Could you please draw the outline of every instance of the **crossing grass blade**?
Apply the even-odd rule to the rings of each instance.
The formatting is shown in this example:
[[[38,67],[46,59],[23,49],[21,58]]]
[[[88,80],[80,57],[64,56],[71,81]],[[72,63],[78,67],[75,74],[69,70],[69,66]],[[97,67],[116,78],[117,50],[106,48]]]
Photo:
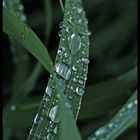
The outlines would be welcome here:
[[[127,102],[109,122],[104,126],[100,128],[95,132],[94,136],[90,136],[92,137],[88,138],[88,140],[93,140],[97,138],[102,138],[106,140],[111,140],[109,139],[114,140],[116,138],[122,133],[135,122],[137,121],[137,90],[135,90],[133,94]]]
[[[86,119],[99,116],[100,115],[106,112],[113,107],[117,106],[115,105],[121,105],[130,95],[127,93],[129,92],[134,88],[137,81],[137,67],[134,67],[134,68],[123,74],[107,81],[98,83],[94,85],[91,85],[86,88],[86,95],[83,99],[83,101],[82,108],[80,112],[79,119],[83,120]],[[98,105],[100,104],[101,101],[104,105],[102,106]],[[96,108],[93,108],[93,106],[96,106]],[[93,93],[94,90],[94,95]]]
[[[14,39],[18,42],[33,55],[38,59],[43,66],[47,69],[49,73],[53,73],[52,61],[51,60],[47,50],[43,44],[33,31],[31,30],[29,26],[22,22],[14,15],[7,9],[5,8],[3,8],[3,31]]]

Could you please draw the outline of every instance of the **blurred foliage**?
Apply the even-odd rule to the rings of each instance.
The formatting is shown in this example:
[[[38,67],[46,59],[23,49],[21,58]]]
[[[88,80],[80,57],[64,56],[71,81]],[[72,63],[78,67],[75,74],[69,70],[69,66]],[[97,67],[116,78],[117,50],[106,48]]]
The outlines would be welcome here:
[[[136,69],[137,61],[137,0],[119,0],[115,1],[109,0],[83,0],[83,4],[89,21],[89,28],[92,33],[90,37],[90,60],[88,77],[86,87],[86,92],[83,99],[80,114],[77,123],[84,139],[92,134],[97,129],[108,122],[113,116],[123,105],[128,99],[136,88],[137,82],[137,67]],[[28,99],[23,96],[23,100],[16,109],[10,103],[11,97],[16,87],[12,88],[13,77],[15,66],[11,60],[13,58],[8,37],[4,33],[3,40],[3,56],[4,60],[3,75],[3,97],[4,111],[9,109],[9,113],[7,116],[4,140],[22,140],[27,138],[30,129],[41,98],[42,98],[49,76],[45,69],[40,70],[40,66],[36,66],[36,61],[29,53],[28,64],[28,73],[30,82],[26,79],[29,87],[28,83],[34,82],[29,91]],[[63,20],[63,15],[59,1],[52,0],[52,5],[48,6],[45,5],[43,0],[38,2],[31,0],[23,0],[24,10],[27,17],[27,23],[36,33],[42,41],[46,43],[50,54],[54,61],[59,41],[58,33],[60,29],[58,24]],[[137,140],[137,123],[131,128],[127,129],[124,133],[117,138],[117,140]],[[35,79],[33,75],[34,67],[37,67],[38,74]],[[49,15],[50,22],[46,20],[46,12],[52,10],[52,11]],[[20,76],[24,72],[24,68],[18,70]],[[49,26],[49,32],[45,29]],[[124,77],[122,81],[119,77]]]

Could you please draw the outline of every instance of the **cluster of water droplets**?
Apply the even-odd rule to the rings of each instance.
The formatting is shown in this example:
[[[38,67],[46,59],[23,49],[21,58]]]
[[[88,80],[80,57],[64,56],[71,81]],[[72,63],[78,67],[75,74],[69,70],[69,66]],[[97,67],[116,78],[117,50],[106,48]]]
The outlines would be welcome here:
[[[107,138],[111,137],[111,136],[113,133],[114,132],[119,128],[117,127],[121,127],[119,126],[124,122],[126,117],[130,117],[128,116],[131,115],[132,112],[136,109],[137,105],[137,100],[135,97],[135,99],[126,104],[116,115],[108,124],[100,128],[95,132],[94,137],[90,138],[90,140],[103,140]],[[128,123],[127,121],[126,123]]]
[[[86,27],[87,22],[88,21],[83,18],[81,18],[84,13],[81,4],[77,3],[71,6],[72,7],[70,11],[65,11],[64,20],[60,25],[61,31],[59,32],[59,36],[61,36],[60,44],[59,47],[55,63],[55,71],[57,75],[57,77],[59,81],[64,88],[64,92],[68,100],[64,103],[65,107],[70,108],[73,110],[73,114],[76,119],[79,108],[80,110],[81,98],[84,93],[84,88],[87,77],[88,65],[89,62],[88,57],[88,39],[89,33]],[[35,118],[34,121],[35,127],[30,131],[34,137],[40,137],[40,132],[41,134],[41,138],[39,139],[46,140],[52,140],[56,138],[55,135],[57,135],[59,130],[59,121],[60,123],[62,113],[60,109],[59,102],[59,97],[57,93],[56,92],[55,87],[52,87],[52,85],[55,85],[52,77],[50,77],[47,88],[46,88],[42,103],[41,104],[41,109],[39,110],[44,110],[44,112],[48,112],[47,113],[45,118],[42,112],[38,112],[38,114]],[[45,123],[46,122],[45,126],[45,130],[42,129],[41,124]],[[36,128],[37,123],[38,124],[38,128]],[[81,27],[78,26],[81,25]]]
[[[3,7],[7,8],[15,15],[20,18],[20,20],[24,21],[25,22],[26,21],[26,17],[23,13],[24,8],[22,4],[21,5],[20,0],[3,0]]]

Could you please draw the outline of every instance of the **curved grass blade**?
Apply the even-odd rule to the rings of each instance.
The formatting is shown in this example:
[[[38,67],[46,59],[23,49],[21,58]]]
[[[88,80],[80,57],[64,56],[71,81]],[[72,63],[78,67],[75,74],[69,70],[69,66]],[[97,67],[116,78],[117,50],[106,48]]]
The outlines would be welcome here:
[[[10,121],[9,116],[12,116],[8,113],[11,113],[10,107],[16,108],[15,106],[11,106],[13,102],[15,105],[15,101],[16,97],[23,93],[24,92],[16,92],[20,90],[21,90],[22,86],[24,83],[26,79],[29,72],[29,66],[30,62],[29,59],[29,55],[24,48],[21,48],[19,43],[14,40],[10,37],[9,38],[11,44],[10,47],[13,57],[14,71],[12,85],[12,96],[10,101],[6,107],[4,109],[3,120],[4,134],[3,139],[5,140],[9,139],[11,134],[12,134],[12,130],[10,126],[11,125],[7,125],[7,122]],[[26,21],[26,17],[23,12],[24,9],[22,4],[21,4],[20,0],[18,1],[10,0],[3,0],[3,6],[8,9],[20,20],[24,22]],[[24,68],[24,73],[22,72],[23,70]],[[16,101],[18,101],[17,99]]]
[[[52,20],[53,16],[52,13],[53,13],[52,9],[52,5],[50,0],[44,0],[43,3],[44,1],[44,6],[45,20],[45,24],[46,28],[45,33],[45,44],[48,44],[49,42],[49,38],[52,27],[52,22],[53,18]]]
[[[64,8],[62,0],[59,0],[62,11],[64,14]]]
[[[26,49],[40,61],[43,66],[52,74],[53,72],[52,62],[49,55],[47,50],[39,39],[31,29],[27,25],[22,22],[7,9],[5,8],[3,8],[3,31],[9,35],[10,36],[17,41]]]
[[[130,126],[135,122],[137,121],[137,90],[136,90],[127,102],[119,111],[111,120],[110,122],[109,122],[104,126],[100,128],[96,131],[94,135],[87,139],[90,140],[102,139],[103,138],[105,140],[114,140],[116,138]]]
[[[119,105],[123,102],[130,96],[129,94],[127,95],[126,93],[130,92],[136,84],[137,80],[137,67],[134,67],[134,68],[125,73],[121,75],[111,79],[104,82],[96,83],[98,84],[88,86],[86,89],[86,94],[83,99],[82,110],[81,108],[80,114],[78,119],[82,120],[94,117],[96,117],[106,112],[117,105]],[[101,101],[104,105],[102,106],[100,106]],[[92,94],[93,92],[94,90],[94,94]],[[95,106],[95,108],[92,107]]]
[[[14,40],[10,37],[9,37],[11,45],[11,49],[10,47],[13,56],[13,60],[14,68],[15,68],[13,80],[12,85],[12,99],[16,97],[14,96],[17,96],[17,90],[20,90],[26,78],[28,73],[29,73],[29,66],[30,62],[29,59],[29,55],[24,48],[21,48],[19,43]],[[20,1],[16,1],[12,0],[11,1],[7,0],[4,0],[3,3],[3,4],[5,8],[10,10],[14,15],[18,17],[21,21],[25,22],[26,21],[26,17],[23,12],[24,9]],[[24,73],[22,73],[22,71],[24,68]]]
[[[88,61],[89,43],[89,34],[87,26],[87,20],[85,16],[85,13],[83,9],[80,1],[71,1],[67,0],[66,3],[63,23],[60,26],[62,29],[59,34],[61,36],[60,41],[59,48],[57,54],[58,54],[55,61],[55,70],[57,74],[58,82],[55,81],[51,75],[48,83],[44,96],[37,114],[34,119],[34,123],[29,135],[28,140],[37,139],[65,139],[71,140],[71,137],[67,137],[66,134],[70,133],[74,135],[73,138],[77,140],[80,139],[79,135],[76,129],[75,130],[75,125],[73,120],[68,110],[72,109],[72,114],[75,120],[76,120],[80,107],[82,97],[84,90],[87,75],[88,67],[89,59]],[[64,85],[56,90],[57,83]],[[71,123],[71,128],[67,126],[67,122]],[[65,109],[64,103],[68,107],[71,109]],[[59,92],[62,87],[63,91]],[[67,116],[70,118],[66,121]],[[64,93],[65,95],[61,94],[59,93]],[[61,100],[62,97],[62,102]],[[66,99],[65,98],[66,95]]]

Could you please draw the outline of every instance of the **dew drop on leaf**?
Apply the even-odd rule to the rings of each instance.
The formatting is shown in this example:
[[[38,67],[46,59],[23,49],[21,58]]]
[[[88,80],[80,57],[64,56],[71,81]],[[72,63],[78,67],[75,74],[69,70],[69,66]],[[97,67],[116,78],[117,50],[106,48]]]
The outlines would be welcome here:
[[[114,125],[114,123],[109,123],[108,126],[110,129],[113,129]]]
[[[52,107],[49,113],[49,118],[50,118],[52,122],[57,123],[60,121],[60,112],[59,114],[60,111],[58,105],[57,105],[53,107]]]
[[[61,56],[63,55],[63,52],[60,50],[58,50],[58,55]]]
[[[52,88],[49,86],[48,85],[45,91],[45,93],[47,93],[51,98],[52,92]]]
[[[22,38],[25,39],[25,35],[23,34],[22,33]]]
[[[18,9],[22,11],[24,8],[22,5],[18,5]]]
[[[26,21],[26,16],[22,15],[21,14],[20,18],[22,21]]]
[[[6,7],[6,4],[4,0],[3,3],[3,7]]]
[[[74,82],[78,82],[78,81],[74,76],[73,81]]]
[[[41,117],[37,114],[34,119],[34,123],[37,124],[39,123],[44,119]]]
[[[81,84],[84,84],[84,81],[82,80],[77,81]]]
[[[85,58],[82,58],[82,62],[86,64],[90,63],[89,62],[89,59]]]
[[[16,106],[15,105],[11,105],[10,108],[11,111],[15,111],[16,110]]]
[[[25,24],[24,28],[28,35],[30,32],[30,30],[28,26],[26,25]]]
[[[72,69],[73,71],[77,71],[77,70],[76,66],[73,66]]]
[[[67,65],[61,63],[57,63],[55,66],[55,67],[57,74],[58,74],[63,78],[66,80],[68,80],[70,78],[71,72],[71,70],[67,67],[69,66],[65,66]]]
[[[51,134],[50,132],[47,136],[47,140],[52,140],[53,138],[52,132]]]
[[[137,100],[136,101],[135,99],[134,104],[137,105]]]
[[[84,90],[81,88],[77,87],[76,89],[76,93],[81,96],[84,94]]]
[[[133,106],[132,102],[130,102],[127,106],[128,109],[131,109]]]
[[[76,55],[81,48],[81,36],[80,38],[79,34],[75,33],[74,32],[71,36],[69,47],[70,50],[72,55]]]
[[[103,137],[107,135],[108,133],[108,131],[107,127],[102,127],[96,131],[95,134],[96,137]]]
[[[57,125],[53,130],[54,134],[57,134],[57,129],[58,131]]]

